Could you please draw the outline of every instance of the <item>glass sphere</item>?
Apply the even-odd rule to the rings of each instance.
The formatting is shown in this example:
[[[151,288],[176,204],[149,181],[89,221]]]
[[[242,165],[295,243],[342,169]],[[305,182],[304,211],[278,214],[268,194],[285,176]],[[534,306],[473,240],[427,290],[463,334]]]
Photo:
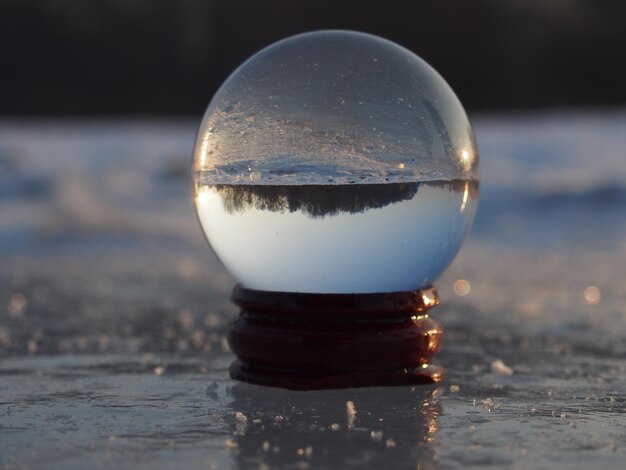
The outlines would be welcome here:
[[[396,43],[368,34],[346,31],[320,31],[290,37],[261,50],[236,69],[214,96],[201,123],[194,154],[194,196],[200,222],[213,250],[235,279],[247,288],[268,291],[326,293],[363,293],[404,291],[429,287],[455,257],[475,215],[478,190],[478,154],[471,125],[456,95],[440,75],[422,59]]]

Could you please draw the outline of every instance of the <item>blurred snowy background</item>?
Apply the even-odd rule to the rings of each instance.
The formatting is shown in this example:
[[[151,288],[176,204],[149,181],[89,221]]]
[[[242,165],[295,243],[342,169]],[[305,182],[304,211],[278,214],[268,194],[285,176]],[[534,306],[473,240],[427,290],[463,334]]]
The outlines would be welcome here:
[[[5,121],[0,126],[0,340],[0,462],[6,466],[80,468],[88,462],[105,466],[133,466],[245,468],[272,465],[297,468],[388,464],[397,468],[471,464],[582,467],[601,462],[616,467],[626,454],[626,301],[626,173],[626,115],[625,111],[481,115],[474,119],[481,152],[481,197],[473,232],[453,265],[438,283],[444,302],[434,313],[446,329],[446,343],[439,359],[449,375],[443,386],[295,394],[239,384],[228,379],[227,368],[232,358],[224,339],[227,321],[237,312],[227,299],[233,282],[213,256],[198,225],[191,199],[190,160],[197,123],[192,120]],[[352,401],[359,412],[355,427],[347,429],[345,402]]]

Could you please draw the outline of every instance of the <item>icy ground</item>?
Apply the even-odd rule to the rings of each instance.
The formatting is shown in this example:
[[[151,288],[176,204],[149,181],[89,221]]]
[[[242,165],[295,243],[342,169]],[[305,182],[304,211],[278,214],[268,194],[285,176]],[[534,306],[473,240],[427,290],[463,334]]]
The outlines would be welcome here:
[[[442,386],[382,388],[299,393],[234,383],[226,371],[233,357],[224,341],[227,322],[237,312],[227,299],[233,283],[212,255],[203,238],[191,203],[189,167],[197,122],[187,121],[0,122],[0,468],[446,468],[478,466],[500,468],[622,468],[626,453],[626,111],[598,113],[557,113],[521,116],[485,116],[474,119],[481,153],[481,198],[473,233],[455,262],[438,284],[444,304],[433,312],[446,328],[446,341],[439,359],[448,374]]]

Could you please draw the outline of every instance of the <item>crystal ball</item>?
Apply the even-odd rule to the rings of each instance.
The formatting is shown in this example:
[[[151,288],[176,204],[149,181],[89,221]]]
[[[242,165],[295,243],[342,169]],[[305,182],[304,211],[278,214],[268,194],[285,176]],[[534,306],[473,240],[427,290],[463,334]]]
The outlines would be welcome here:
[[[213,97],[202,120],[193,154],[194,198],[200,223],[212,249],[233,277],[246,288],[268,291],[318,293],[368,293],[405,291],[429,287],[454,259],[472,223],[478,196],[478,153],[471,125],[459,100],[444,79],[421,58],[396,43],[366,33],[332,30],[302,34],[279,41],[255,54],[234,71]]]

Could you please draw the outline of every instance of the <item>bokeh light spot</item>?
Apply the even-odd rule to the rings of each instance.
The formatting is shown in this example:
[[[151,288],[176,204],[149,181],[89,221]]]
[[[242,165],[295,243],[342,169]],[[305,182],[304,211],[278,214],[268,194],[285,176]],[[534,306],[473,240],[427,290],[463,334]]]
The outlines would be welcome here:
[[[459,279],[455,281],[453,285],[453,289],[455,293],[456,294],[460,296],[466,296],[470,291],[470,284],[467,280],[463,279]]]

